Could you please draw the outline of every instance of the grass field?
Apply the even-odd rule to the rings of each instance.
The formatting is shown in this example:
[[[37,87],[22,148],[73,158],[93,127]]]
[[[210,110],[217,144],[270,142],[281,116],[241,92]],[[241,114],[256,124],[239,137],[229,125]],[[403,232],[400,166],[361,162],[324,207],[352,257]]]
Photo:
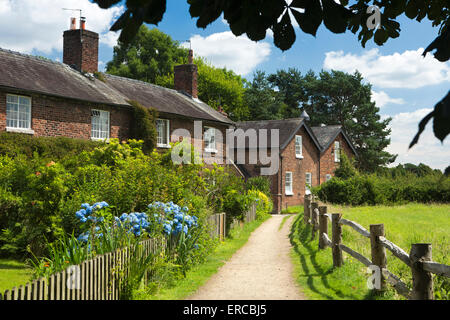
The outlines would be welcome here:
[[[31,278],[32,274],[32,270],[23,263],[10,259],[0,259],[0,293],[4,294],[4,291],[27,283]]]
[[[201,286],[213,275],[214,275],[225,262],[230,259],[233,254],[246,243],[252,232],[257,228],[265,221],[270,218],[270,215],[266,215],[264,219],[251,222],[246,224],[242,227],[237,227],[230,232],[230,237],[220,244],[218,246],[211,255],[207,257],[205,262],[188,271],[186,278],[179,280],[172,286],[160,289],[156,293],[148,294],[142,292],[137,294],[135,299],[140,300],[182,300],[192,294]]]
[[[344,266],[334,270],[332,266],[332,257],[330,248],[318,251],[318,240],[311,241],[311,229],[302,222],[303,214],[299,214],[292,228],[291,239],[293,246],[292,258],[296,269],[297,280],[304,290],[306,295],[311,299],[404,299],[391,289],[381,296],[373,296],[367,288],[368,273],[365,266],[345,253],[343,253],[344,259]],[[450,205],[408,204],[409,205],[387,207],[383,206],[346,207],[328,206],[328,213],[337,212],[342,213],[344,218],[355,221],[367,229],[370,224],[384,223],[386,238],[399,246],[409,253],[412,243],[431,243],[433,251],[433,260],[440,263],[450,264],[450,241],[448,237],[450,233]],[[370,259],[370,241],[349,227],[343,225],[343,243]],[[387,266],[390,271],[398,276],[411,287],[411,273],[408,267],[387,250]],[[443,277],[434,277],[435,299],[449,299],[450,281]],[[331,227],[329,223],[329,235],[331,235]]]

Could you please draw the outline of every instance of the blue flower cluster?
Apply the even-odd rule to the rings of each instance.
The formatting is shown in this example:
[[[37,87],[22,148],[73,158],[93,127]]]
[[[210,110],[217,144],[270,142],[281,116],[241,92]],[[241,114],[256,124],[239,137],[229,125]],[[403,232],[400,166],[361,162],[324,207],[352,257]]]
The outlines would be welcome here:
[[[166,235],[177,235],[182,232],[187,235],[190,229],[198,226],[198,218],[188,214],[189,210],[187,207],[181,207],[171,202],[165,203],[159,202],[155,202],[147,206],[152,210],[158,212],[154,214],[155,221],[163,225],[163,230]],[[144,231],[150,227],[149,216],[145,213],[137,213],[128,214],[124,213],[119,217],[114,217],[116,227],[122,228],[128,232],[138,236],[142,235]],[[103,217],[95,217],[93,213],[109,206],[105,201],[90,205],[86,203],[81,205],[81,209],[75,213],[80,222],[85,223],[89,221],[96,223],[105,221]],[[91,232],[87,231],[79,235],[78,241],[88,242]],[[102,233],[99,233],[100,227],[96,225],[95,230],[96,237],[103,237]]]
[[[181,207],[176,204],[172,202],[165,203],[159,202],[155,202],[147,206],[151,209],[155,209],[158,211],[162,211],[164,218],[159,217],[159,221],[163,223],[163,229],[166,234],[171,235],[169,234],[177,235],[181,232],[188,234],[190,228],[198,226],[198,218],[195,216],[191,216],[188,214],[189,210],[187,207]]]
[[[115,220],[118,227],[125,228],[129,232],[133,232],[135,236],[140,236],[144,230],[150,226],[150,224],[148,221],[148,217],[146,213],[132,213],[128,214],[124,213],[119,217],[115,217]]]
[[[101,222],[103,221],[103,217],[97,218],[93,216],[93,213],[109,206],[107,202],[101,201],[103,202],[98,202],[92,205],[92,206],[87,203],[82,204],[81,207],[82,209],[76,212],[76,217],[81,221],[79,222],[85,223],[89,220],[93,222],[94,223]]]

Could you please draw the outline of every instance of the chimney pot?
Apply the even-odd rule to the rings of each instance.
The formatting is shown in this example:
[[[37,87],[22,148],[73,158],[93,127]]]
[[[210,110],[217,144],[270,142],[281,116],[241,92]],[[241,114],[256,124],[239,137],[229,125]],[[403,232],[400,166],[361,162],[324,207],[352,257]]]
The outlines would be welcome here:
[[[76,30],[76,21],[77,19],[73,17],[71,19],[71,23],[70,30]]]
[[[191,50],[193,49],[189,50],[188,61],[189,64],[193,64],[193,50]]]
[[[80,29],[73,29],[73,23],[71,25],[71,29],[64,32],[63,64],[64,63],[79,71],[90,73],[94,73],[98,71],[98,58],[99,34],[85,29],[85,19],[83,16],[80,20]],[[70,21],[73,22],[73,19]]]
[[[80,21],[80,28],[81,30],[85,30],[86,28],[86,21],[84,17],[82,17]]]

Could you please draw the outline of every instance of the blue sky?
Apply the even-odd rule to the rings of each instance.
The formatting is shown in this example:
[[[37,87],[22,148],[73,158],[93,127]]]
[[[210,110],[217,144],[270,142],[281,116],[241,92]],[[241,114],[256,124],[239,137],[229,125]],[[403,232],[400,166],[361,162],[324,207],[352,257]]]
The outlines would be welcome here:
[[[430,122],[416,147],[408,151],[407,147],[417,130],[417,124],[450,89],[450,63],[440,63],[429,55],[425,60],[420,56],[424,49],[437,35],[437,28],[433,28],[429,21],[416,22],[403,17],[399,19],[402,30],[398,39],[391,39],[383,46],[379,47],[370,40],[364,49],[357,40],[357,36],[351,33],[337,35],[330,32],[321,24],[316,37],[304,33],[296,26],[297,41],[290,50],[283,52],[273,45],[273,39],[269,32],[265,40],[255,43],[244,37],[235,38],[230,32],[228,25],[220,18],[205,29],[196,28],[196,21],[190,17],[187,2],[183,0],[169,0],[163,21],[157,27],[162,31],[170,35],[173,39],[181,41],[191,39],[194,53],[207,58],[213,65],[221,67],[225,66],[250,80],[255,70],[262,70],[269,74],[292,66],[305,73],[311,69],[317,72],[324,68],[352,72],[357,69],[362,73],[365,79],[373,85],[373,99],[381,109],[380,116],[393,118],[391,141],[388,151],[399,154],[398,162],[424,163],[434,168],[444,169],[449,165],[450,153],[448,138],[441,144],[433,135]],[[87,19],[87,28],[100,34],[100,69],[112,58],[113,48],[118,35],[108,31],[113,21],[124,10],[120,5],[110,10],[102,10],[88,0],[0,0],[0,29],[5,30],[0,36],[0,47],[27,53],[45,56],[58,61],[62,61],[62,32],[68,28],[71,12],[63,11],[62,8],[81,8]]]

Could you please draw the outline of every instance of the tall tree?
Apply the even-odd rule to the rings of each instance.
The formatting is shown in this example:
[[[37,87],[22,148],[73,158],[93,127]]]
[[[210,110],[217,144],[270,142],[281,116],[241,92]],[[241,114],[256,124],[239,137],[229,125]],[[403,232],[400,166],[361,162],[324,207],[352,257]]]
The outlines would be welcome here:
[[[194,63],[198,65],[198,82],[199,98],[211,106],[216,109],[222,108],[233,121],[239,121],[247,119],[249,116],[249,110],[247,106],[244,102],[245,86],[246,81],[240,76],[236,74],[232,71],[225,68],[217,68],[213,66],[204,59],[200,57],[194,59]]]
[[[292,118],[299,117],[301,114],[300,103],[307,101],[306,93],[305,88],[305,79],[302,75],[300,71],[294,68],[290,68],[286,71],[284,70],[280,70],[275,74],[269,75],[267,80],[271,83],[272,87],[274,87],[278,90],[283,100],[287,107],[283,112],[283,118]]]
[[[223,15],[231,30],[237,37],[245,33],[251,40],[256,41],[264,39],[268,29],[272,29],[275,46],[283,50],[288,50],[296,40],[296,34],[290,17],[291,13],[302,31],[315,36],[319,26],[323,23],[327,29],[334,33],[343,33],[350,30],[354,34],[358,33],[358,39],[364,48],[367,41],[373,38],[377,45],[382,45],[390,38],[399,38],[400,24],[396,21],[398,17],[404,14],[410,19],[421,21],[426,17],[430,20],[433,26],[438,28],[438,36],[424,51],[424,55],[435,50],[434,57],[441,62],[450,61],[450,2],[446,0],[359,0],[349,2],[348,0],[294,0],[290,1],[282,0],[263,0],[253,1],[231,0],[187,0],[191,17],[197,18],[197,27],[205,28]],[[120,40],[126,43],[131,41],[143,23],[158,24],[163,18],[166,8],[166,0],[142,0],[138,1],[125,1],[126,10],[111,27],[112,32],[121,30]],[[442,141],[450,132],[450,90],[446,97],[436,104],[434,110],[421,121],[418,134],[413,140],[410,147],[417,143],[419,137],[428,122],[433,119],[433,130],[436,137]],[[109,8],[118,4],[123,0],[93,0],[102,8]],[[372,10],[377,6],[378,14]]]
[[[178,42],[173,40],[170,36],[156,29],[151,29],[142,25],[133,41],[127,44],[120,42],[114,48],[114,53],[113,58],[106,66],[106,71],[111,74],[135,79],[156,84],[165,85],[170,82],[171,75],[173,76],[173,70],[175,65],[187,62],[188,53],[186,49],[180,47]]]
[[[389,136],[391,131],[388,126],[392,118],[381,119],[378,108],[375,103],[371,101],[371,84],[363,84],[363,79],[360,73],[349,74],[339,71],[323,71],[316,77],[312,72],[308,73],[305,89],[309,100],[302,105],[311,117],[311,125],[317,126],[323,123],[329,125],[341,125],[352,141],[359,156],[354,164],[362,171],[374,171],[381,165],[386,165],[395,161],[395,156],[383,150],[390,144]]]
[[[248,107],[249,111],[249,118],[245,120],[267,120],[282,119],[287,107],[284,103],[281,95],[274,90],[266,75],[264,71],[255,71],[252,82],[248,84],[245,93],[245,103]]]

